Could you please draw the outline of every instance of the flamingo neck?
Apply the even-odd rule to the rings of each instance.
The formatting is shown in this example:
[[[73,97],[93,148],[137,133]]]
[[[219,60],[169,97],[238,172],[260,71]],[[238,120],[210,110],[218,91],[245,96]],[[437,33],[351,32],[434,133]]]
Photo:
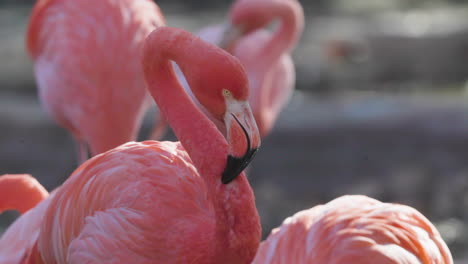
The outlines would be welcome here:
[[[292,50],[296,44],[302,32],[304,24],[304,17],[301,5],[296,0],[283,0],[263,1],[259,0],[257,5],[252,5],[251,8],[260,12],[266,12],[268,21],[279,20],[278,28],[263,41],[260,42],[264,44],[256,48],[256,53],[246,59],[247,63],[251,65],[250,70],[253,71],[249,79],[252,87],[256,88],[256,92],[263,91],[259,94],[253,99],[251,105],[255,106],[259,109],[269,109],[270,88],[276,84],[271,83],[271,78],[269,78],[271,71],[279,62],[282,56]],[[256,112],[256,117],[263,125],[260,129],[263,137],[268,126],[270,126],[273,118],[271,113],[262,113]]]
[[[143,61],[143,66],[149,90],[176,135],[190,156],[201,177],[207,182],[208,195],[213,202],[216,221],[216,231],[218,242],[216,246],[217,257],[221,260],[229,259],[244,260],[232,263],[250,263],[257,249],[261,233],[258,214],[255,205],[253,193],[243,172],[236,180],[228,184],[221,184],[221,176],[225,166],[228,154],[228,144],[223,136],[216,127],[196,106],[184,90],[175,76],[170,60],[174,61],[182,68],[201,67],[209,54],[203,54],[208,44],[186,34],[180,34],[180,31],[173,32],[160,27],[159,34],[151,34],[145,44],[145,57]]]
[[[277,0],[275,1],[267,1],[264,8],[268,10],[269,20],[272,21],[278,18],[279,22],[279,26],[273,33],[269,41],[266,42],[262,48],[259,48],[258,56],[255,58],[263,58],[257,61],[262,67],[260,68],[269,68],[278,61],[283,54],[289,52],[294,47],[298,40],[303,28],[304,20],[302,8],[298,2],[294,0]]]
[[[244,174],[239,175],[237,179],[229,184],[221,184],[221,176],[226,164],[229,148],[228,144],[216,127],[193,102],[184,90],[177,79],[171,64],[171,60],[177,63],[181,69],[186,69],[186,78],[191,76],[193,67],[200,69],[210,54],[203,54],[208,44],[203,42],[187,33],[168,28],[158,28],[160,34],[152,34],[146,39],[143,67],[149,90],[159,107],[192,160],[200,175],[206,182],[209,191],[208,195],[213,202],[216,219],[216,239],[220,242],[216,244],[217,259],[222,260],[231,258],[238,263],[250,263],[257,249],[260,239],[260,227],[258,214],[256,209],[252,190]],[[198,91],[193,89],[197,82],[193,82],[191,85],[192,91]]]
[[[7,210],[16,210],[22,214],[34,207],[48,196],[48,192],[33,177],[27,174],[22,174],[18,175],[4,175],[0,177],[0,213]]]
[[[158,46],[167,49],[167,52],[150,52],[154,55],[151,59],[146,58],[144,62],[150,62],[151,64],[145,66],[146,76],[149,90],[157,104],[162,114],[171,126],[175,134],[180,141],[191,158],[200,175],[206,180],[213,184],[221,181],[221,174],[224,168],[228,151],[228,144],[216,127],[200,110],[186,93],[175,76],[170,60],[174,60],[179,64],[189,63],[190,56],[180,56],[176,53],[172,53],[170,47],[174,43],[168,44],[168,47]]]

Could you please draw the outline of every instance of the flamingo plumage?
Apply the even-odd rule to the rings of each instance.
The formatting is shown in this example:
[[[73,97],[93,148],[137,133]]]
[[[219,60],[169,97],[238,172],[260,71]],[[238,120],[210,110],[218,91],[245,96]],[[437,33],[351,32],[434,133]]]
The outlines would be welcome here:
[[[32,248],[33,244],[39,233],[39,227],[41,223],[41,217],[44,213],[45,205],[37,205],[45,200],[49,195],[45,188],[34,178],[28,174],[5,174],[0,177],[0,214],[7,210],[16,210],[23,215],[2,235],[0,242],[0,263],[5,264],[14,264],[23,263],[26,259],[28,255],[28,250]],[[33,210],[29,209],[36,208]]]
[[[42,220],[38,237],[28,251],[31,263],[251,263],[260,241],[261,228],[252,190],[242,170],[248,165],[260,143],[260,136],[247,101],[248,93],[247,79],[240,63],[224,51],[182,30],[168,27],[159,27],[147,37],[143,53],[143,70],[151,93],[181,142],[160,142],[156,141],[130,142],[90,159],[80,166],[47,200],[47,208],[37,207],[29,211],[43,210]],[[183,71],[195,96],[213,118],[224,123],[224,130],[220,131],[194,104],[179,83],[172,69],[171,61],[175,61]]]
[[[156,27],[164,24],[164,18],[158,7],[152,0],[38,0],[32,11],[27,31],[27,49],[34,62],[34,72],[42,105],[57,123],[68,130],[73,136],[77,144],[79,164],[88,158],[88,149],[94,156],[129,141],[135,140],[144,113],[149,106],[150,98],[145,85],[140,61],[141,51],[144,39]]]
[[[365,264],[453,264],[451,253],[437,230],[428,219],[412,207],[398,204],[386,203],[361,195],[346,195],[338,198],[324,205],[319,205],[307,210],[301,211],[286,219],[281,226],[273,230],[267,239],[261,243],[253,264],[307,263],[348,264],[356,263]]]

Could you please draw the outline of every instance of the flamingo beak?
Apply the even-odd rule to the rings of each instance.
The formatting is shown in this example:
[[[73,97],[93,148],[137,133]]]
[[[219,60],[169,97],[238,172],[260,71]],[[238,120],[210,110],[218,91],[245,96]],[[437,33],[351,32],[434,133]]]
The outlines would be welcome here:
[[[249,105],[247,101],[237,101],[232,99],[227,101],[227,109],[224,120],[225,122],[227,134],[227,140],[230,148],[225,169],[222,175],[222,183],[227,184],[234,180],[248,165],[252,160],[258,150],[261,141],[259,132],[256,123]]]
[[[224,27],[221,38],[219,42],[218,46],[223,49],[229,49],[235,41],[241,37],[244,33],[244,31],[241,26],[236,26],[228,22],[224,26]]]

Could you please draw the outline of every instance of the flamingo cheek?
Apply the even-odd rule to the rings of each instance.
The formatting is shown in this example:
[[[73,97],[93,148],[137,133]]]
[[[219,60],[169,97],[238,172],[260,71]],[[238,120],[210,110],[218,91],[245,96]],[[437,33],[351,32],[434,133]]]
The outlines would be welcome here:
[[[226,125],[227,136],[227,140],[229,147],[229,153],[225,170],[222,176],[222,181],[225,185],[235,179],[248,165],[252,160],[256,153],[260,145],[260,139],[258,129],[257,127],[249,105],[246,101],[237,101],[228,96],[226,97],[227,109],[224,120]]]
[[[227,133],[229,136],[228,140],[230,144],[229,145],[230,150],[229,152],[231,155],[235,157],[239,157],[243,156],[250,146],[248,145],[247,138],[243,130],[240,125],[236,120],[237,119],[232,118],[229,123],[227,127],[228,130]]]

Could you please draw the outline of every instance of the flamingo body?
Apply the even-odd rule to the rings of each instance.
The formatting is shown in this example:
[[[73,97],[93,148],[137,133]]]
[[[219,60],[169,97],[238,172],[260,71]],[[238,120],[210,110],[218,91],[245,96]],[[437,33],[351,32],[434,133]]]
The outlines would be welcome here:
[[[38,248],[45,263],[189,263],[194,260],[214,257],[216,248],[209,242],[217,239],[215,231],[215,214],[212,200],[206,186],[183,147],[179,143],[147,141],[140,143],[128,143],[95,158],[84,164],[63,186],[51,202],[45,216],[44,224],[41,228],[41,236],[38,242]],[[66,249],[57,253],[56,249]]]
[[[105,0],[101,1],[85,0],[39,0],[32,11],[27,34],[27,48],[34,61],[34,71],[42,104],[50,115],[63,127],[69,130],[80,145],[80,156],[81,162],[85,160],[87,155],[83,144],[88,144],[93,155],[106,151],[124,143],[135,139],[144,112],[149,106],[149,96],[146,90],[140,62],[142,44],[147,35],[156,27],[164,24],[164,20],[159,8],[150,0]]]
[[[262,243],[254,260],[253,264],[266,263],[276,264],[283,263],[317,263],[340,264],[360,263],[405,264],[451,264],[453,261],[449,250],[436,229],[423,215],[413,208],[399,204],[383,203],[365,196],[354,195],[340,197],[324,205],[316,206],[310,209],[299,212],[285,220],[281,226],[273,230],[267,239]]]

